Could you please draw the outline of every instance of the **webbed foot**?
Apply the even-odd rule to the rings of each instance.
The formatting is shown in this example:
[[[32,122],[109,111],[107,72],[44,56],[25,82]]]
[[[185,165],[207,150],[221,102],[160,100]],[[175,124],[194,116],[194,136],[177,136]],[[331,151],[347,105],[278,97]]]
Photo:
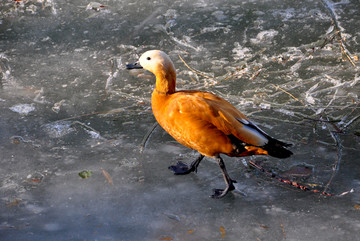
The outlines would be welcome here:
[[[204,156],[200,154],[198,158],[194,161],[192,162],[190,166],[180,161],[175,165],[169,166],[169,169],[173,171],[175,175],[184,175],[188,174],[192,172],[197,172],[197,168],[201,161],[204,157]]]
[[[190,173],[194,171],[195,171],[193,167],[190,167],[186,164],[180,161],[175,165],[169,166],[168,168],[173,171],[175,175],[185,175]]]
[[[223,197],[229,192],[234,190],[235,188],[236,187],[232,184],[233,182],[236,183],[236,181],[235,181],[231,180],[233,181],[229,184],[229,186],[224,189],[216,189],[212,190],[215,192],[210,196],[213,198],[218,199]]]

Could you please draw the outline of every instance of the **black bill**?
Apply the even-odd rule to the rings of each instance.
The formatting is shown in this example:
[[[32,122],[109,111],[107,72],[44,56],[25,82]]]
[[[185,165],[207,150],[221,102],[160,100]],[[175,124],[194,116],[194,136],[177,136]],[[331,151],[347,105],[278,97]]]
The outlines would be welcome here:
[[[132,64],[128,64],[126,65],[126,69],[142,69],[143,68],[140,64],[136,62],[137,63]]]

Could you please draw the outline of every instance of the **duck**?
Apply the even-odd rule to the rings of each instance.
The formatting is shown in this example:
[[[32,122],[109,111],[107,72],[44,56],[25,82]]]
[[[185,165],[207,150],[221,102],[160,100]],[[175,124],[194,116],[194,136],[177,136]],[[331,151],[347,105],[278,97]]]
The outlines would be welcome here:
[[[152,93],[151,100],[152,111],[155,118],[161,127],[177,141],[184,146],[197,151],[200,155],[189,165],[181,161],[176,164],[168,167],[176,175],[184,175],[195,172],[196,174],[199,165],[205,156],[215,159],[222,173],[226,187],[223,189],[215,189],[211,197],[216,198],[222,198],[235,189],[234,183],[237,183],[229,175],[221,155],[226,155],[232,157],[243,157],[255,155],[266,155],[278,158],[285,158],[290,157],[293,153],[286,148],[292,145],[281,141],[272,137],[262,130],[241,112],[226,100],[210,92],[195,90],[176,90],[176,71],[173,63],[169,56],[164,52],[160,50],[149,50],[142,54],[137,62],[125,65],[127,69],[144,69],[149,71],[154,74],[156,79],[155,88]]]

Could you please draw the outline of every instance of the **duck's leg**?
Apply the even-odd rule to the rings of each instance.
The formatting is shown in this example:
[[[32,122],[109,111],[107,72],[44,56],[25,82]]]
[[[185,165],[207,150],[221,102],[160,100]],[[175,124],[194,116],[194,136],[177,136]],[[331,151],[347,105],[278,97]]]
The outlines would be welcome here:
[[[175,175],[183,175],[188,174],[192,172],[197,172],[197,168],[201,161],[204,157],[204,155],[200,154],[200,156],[188,166],[188,165],[184,163],[179,161],[176,165],[169,166],[169,169],[173,171]]]
[[[214,189],[214,194],[210,197],[215,198],[221,198],[225,196],[228,192],[234,190],[235,188],[236,187],[232,184],[235,183],[236,183],[236,181],[231,179],[230,176],[229,176],[224,163],[221,157],[219,156],[218,156],[215,158],[221,170],[226,184],[226,188],[224,189]]]

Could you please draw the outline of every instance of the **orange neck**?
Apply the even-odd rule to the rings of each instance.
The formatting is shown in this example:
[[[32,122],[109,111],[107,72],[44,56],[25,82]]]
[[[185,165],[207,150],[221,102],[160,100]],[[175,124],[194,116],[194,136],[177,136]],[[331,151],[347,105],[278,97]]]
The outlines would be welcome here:
[[[166,69],[162,69],[158,71],[157,70],[155,74],[156,78],[156,86],[155,90],[160,94],[167,95],[167,94],[171,94],[175,92],[176,80],[176,75],[175,70],[172,64],[165,70]]]

